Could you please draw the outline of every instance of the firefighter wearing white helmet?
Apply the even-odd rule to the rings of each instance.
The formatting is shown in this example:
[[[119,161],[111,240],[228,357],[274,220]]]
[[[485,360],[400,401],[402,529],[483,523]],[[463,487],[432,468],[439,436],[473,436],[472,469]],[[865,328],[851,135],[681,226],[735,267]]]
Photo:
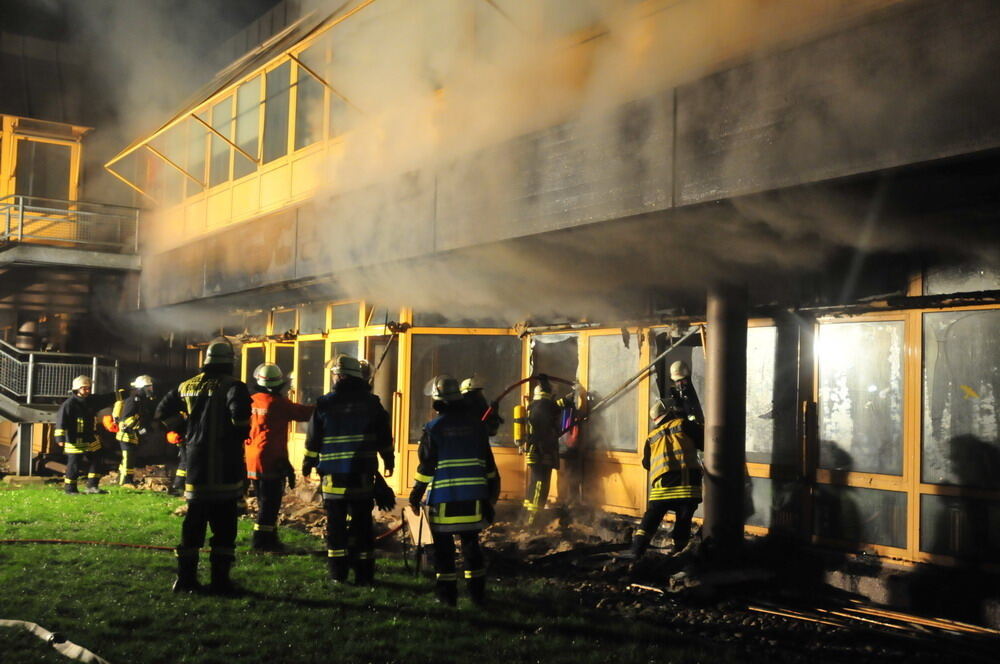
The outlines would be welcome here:
[[[703,447],[702,428],[686,418],[684,407],[676,390],[671,387],[662,399],[658,400],[649,410],[653,427],[644,444],[642,465],[648,472],[648,500],[645,512],[639,527],[634,533],[630,551],[623,557],[633,559],[641,557],[656,533],[666,513],[671,510],[675,516],[672,532],[672,553],[678,553],[685,548],[690,538],[692,518],[702,497],[702,471],[697,452]]]
[[[430,527],[434,541],[436,582],[435,591],[440,602],[454,606],[457,602],[457,579],[454,535],[460,537],[470,598],[478,605],[485,600],[486,583],[484,562],[479,542],[479,532],[493,521],[493,506],[499,495],[500,481],[486,429],[477,413],[469,410],[457,380],[447,374],[434,378],[432,393],[432,406],[440,415],[425,425],[418,449],[419,463],[409,501],[413,513],[419,513],[425,493]]]
[[[117,429],[116,435],[122,455],[122,459],[119,471],[119,482],[123,485],[134,485],[134,472],[135,460],[138,448],[143,439],[152,428],[153,416],[156,404],[152,377],[148,375],[140,375],[131,382],[133,390],[124,398],[117,402],[114,407],[113,415]]]
[[[311,415],[313,408],[292,402],[282,393],[288,382],[279,366],[273,363],[264,363],[257,366],[253,373],[254,379],[260,389],[252,395],[252,411],[249,436],[246,442],[245,453],[247,475],[253,484],[258,501],[258,512],[253,533],[251,547],[256,550],[277,551],[283,549],[277,533],[277,519],[286,482],[294,489],[295,476],[288,458],[287,440],[290,421],[307,421]]]
[[[499,405],[495,403],[489,403],[485,396],[483,383],[477,374],[473,375],[463,380],[460,387],[461,394],[469,410],[473,413],[486,425],[489,437],[495,436],[504,420],[499,416]]]
[[[71,494],[79,494],[77,480],[83,463],[87,463],[87,480],[84,492],[93,494],[107,493],[99,488],[100,470],[99,456],[101,445],[97,434],[96,421],[98,411],[112,406],[117,396],[113,393],[92,395],[93,382],[90,376],[81,375],[74,378],[71,383],[72,395],[62,403],[56,415],[54,436],[56,443],[64,448],[67,459],[64,483],[64,492]]]
[[[352,566],[355,584],[370,585],[374,580],[374,537],[372,519],[379,456],[383,460],[385,476],[392,476],[394,462],[390,418],[376,395],[371,393],[370,386],[363,378],[360,364],[356,358],[341,353],[327,364],[335,380],[332,391],[318,399],[307,433],[302,471],[303,476],[308,477],[314,469],[318,470],[327,518],[326,540],[328,572],[333,583],[344,583]]]
[[[672,363],[669,370],[670,378],[673,384],[672,390],[687,419],[700,425],[704,424],[704,417],[700,401],[690,377],[691,373],[690,366],[681,359]]]
[[[204,544],[207,529],[211,523],[211,591],[222,594],[231,594],[237,591],[230,579],[230,571],[235,559],[235,543],[237,532],[238,502],[244,494],[246,479],[244,459],[244,443],[248,435],[251,403],[247,386],[233,376],[235,353],[228,339],[218,337],[207,346],[202,371],[166,394],[157,407],[154,419],[164,423],[167,430],[184,436],[187,453],[184,497],[188,500],[188,509],[183,521],[180,542],[177,548],[177,577],[173,588],[175,592],[192,592],[201,588],[197,576],[199,551]]]

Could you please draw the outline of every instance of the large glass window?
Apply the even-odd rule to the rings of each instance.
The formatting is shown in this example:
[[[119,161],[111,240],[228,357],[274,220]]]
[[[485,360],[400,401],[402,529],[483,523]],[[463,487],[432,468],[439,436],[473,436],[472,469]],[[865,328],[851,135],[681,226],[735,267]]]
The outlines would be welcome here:
[[[425,388],[436,375],[449,374],[461,381],[475,373],[483,382],[485,395],[489,401],[520,378],[521,356],[521,342],[516,336],[488,335],[420,335],[413,335],[412,344],[410,422],[410,442],[419,441],[424,425],[436,416],[430,397],[425,394]],[[505,420],[498,433],[492,440],[493,444],[513,445],[511,411],[515,403],[515,399],[508,399],[501,404],[502,414]]]
[[[923,392],[923,481],[938,484],[954,484],[974,487],[1000,488],[1000,411],[998,404],[1000,386],[1000,310],[928,313],[923,316],[924,344]]]
[[[986,562],[1000,562],[1000,502],[947,496],[923,495],[921,501],[920,550],[927,553],[948,555],[968,560],[978,560]]]
[[[17,150],[15,173],[15,194],[62,200],[69,200],[69,193],[71,162],[71,146],[24,139],[16,140]]]
[[[819,485],[815,493],[815,515],[814,532],[821,537],[858,544],[871,544],[906,548],[906,526],[907,494],[900,492],[826,485]]]
[[[759,463],[768,463],[772,462],[775,420],[775,369],[777,340],[776,327],[756,327],[747,329],[746,421],[746,457],[748,462]]]
[[[531,340],[531,372],[535,375],[543,373],[570,381],[576,381],[579,361],[578,352],[578,338],[576,334],[535,335]],[[565,392],[565,388],[559,388]]]
[[[903,321],[832,323],[821,326],[817,343],[819,366],[819,403],[820,467],[833,470],[900,475],[902,470]]]
[[[299,334],[306,334],[323,333],[326,329],[326,313],[327,305],[324,303],[314,303],[300,307],[299,314]]]
[[[255,157],[259,156],[260,95],[261,81],[260,77],[256,77],[240,86],[237,93],[237,105],[235,125],[235,141],[238,146],[249,154]],[[234,163],[234,179],[238,179],[255,171],[258,165],[237,151]]]
[[[247,384],[251,391],[256,391],[257,387],[253,375],[255,368],[265,361],[265,352],[263,346],[244,346],[243,350],[243,354],[246,360],[243,381]]]
[[[213,186],[229,181],[232,147],[217,134],[211,133],[211,154],[209,186]],[[211,111],[211,126],[218,132],[227,138],[232,138],[232,97],[228,98],[214,105]]]
[[[281,334],[296,329],[296,312],[293,308],[292,310],[286,310],[274,311],[272,314],[272,330],[273,334]]]
[[[297,390],[296,399],[299,403],[308,404],[315,404],[317,399],[324,394],[324,363],[325,341],[321,339],[299,342],[296,372]],[[307,422],[296,423],[296,431],[303,432],[307,431]]]
[[[296,150],[312,144],[321,139],[323,134],[323,112],[325,88],[319,81],[302,67],[297,67],[295,138],[294,145]],[[313,47],[303,52],[299,57],[313,71],[322,71],[322,48]]]
[[[332,320],[331,327],[335,329],[352,328],[357,327],[359,322],[360,304],[356,302],[332,305]]]
[[[588,376],[588,390],[594,401],[602,399],[619,387],[638,370],[639,345],[637,337],[633,337],[628,348],[624,345],[621,335],[595,336],[590,338]],[[635,452],[637,447],[636,434],[636,390],[627,390],[592,415],[586,428],[586,438],[597,449]]]
[[[927,270],[924,277],[923,290],[925,295],[932,295],[995,290],[1000,289],[1000,269],[984,265],[966,265],[932,267]]]
[[[284,376],[289,376],[294,370],[294,347],[290,345],[278,345],[275,349],[275,363],[279,366],[282,371]]]
[[[290,63],[286,62],[272,70],[266,73],[266,93],[264,127],[263,162],[267,163],[283,156],[287,153],[288,145],[289,118],[290,82]]]

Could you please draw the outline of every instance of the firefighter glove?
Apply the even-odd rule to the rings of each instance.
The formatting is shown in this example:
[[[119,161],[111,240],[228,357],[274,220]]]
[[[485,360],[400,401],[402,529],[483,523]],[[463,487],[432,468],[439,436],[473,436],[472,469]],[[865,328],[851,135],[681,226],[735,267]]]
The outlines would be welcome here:
[[[179,432],[171,431],[167,433],[166,439],[168,443],[178,445],[184,442],[184,438]]]

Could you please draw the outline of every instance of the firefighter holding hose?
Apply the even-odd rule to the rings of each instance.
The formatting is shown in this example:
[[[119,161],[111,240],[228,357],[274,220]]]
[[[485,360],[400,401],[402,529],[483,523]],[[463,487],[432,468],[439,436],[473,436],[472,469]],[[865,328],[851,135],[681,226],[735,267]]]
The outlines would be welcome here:
[[[526,425],[527,430],[524,451],[528,473],[528,480],[525,498],[523,502],[527,526],[533,526],[536,522],[539,514],[545,506],[550,489],[552,471],[559,468],[560,460],[559,438],[562,432],[562,409],[576,403],[578,390],[577,386],[568,394],[558,399],[553,399],[551,383],[547,375],[541,373],[533,392],[533,398],[527,410]]]

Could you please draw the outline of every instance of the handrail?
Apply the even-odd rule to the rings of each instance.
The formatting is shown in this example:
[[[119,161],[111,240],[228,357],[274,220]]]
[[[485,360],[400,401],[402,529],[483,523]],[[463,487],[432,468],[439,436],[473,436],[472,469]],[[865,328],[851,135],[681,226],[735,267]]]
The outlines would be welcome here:
[[[20,349],[3,340],[0,340],[0,351],[4,350],[22,355],[28,355],[33,354],[37,356],[45,356],[45,355],[64,358],[85,358],[89,365],[91,358],[112,362],[117,361],[113,358],[108,356],[83,353],[68,353],[57,351],[44,351],[26,350]]]
[[[96,386],[105,391],[117,389],[119,368],[118,361],[105,356],[38,351],[29,351],[18,349],[0,340],[0,391],[29,406],[41,400],[59,400],[65,398],[74,375],[89,375]],[[105,386],[104,380],[111,384]],[[21,359],[25,354],[28,359]]]
[[[0,241],[63,245],[68,244],[79,245],[100,250],[124,253],[138,253],[139,209],[128,206],[11,194],[0,198]]]

